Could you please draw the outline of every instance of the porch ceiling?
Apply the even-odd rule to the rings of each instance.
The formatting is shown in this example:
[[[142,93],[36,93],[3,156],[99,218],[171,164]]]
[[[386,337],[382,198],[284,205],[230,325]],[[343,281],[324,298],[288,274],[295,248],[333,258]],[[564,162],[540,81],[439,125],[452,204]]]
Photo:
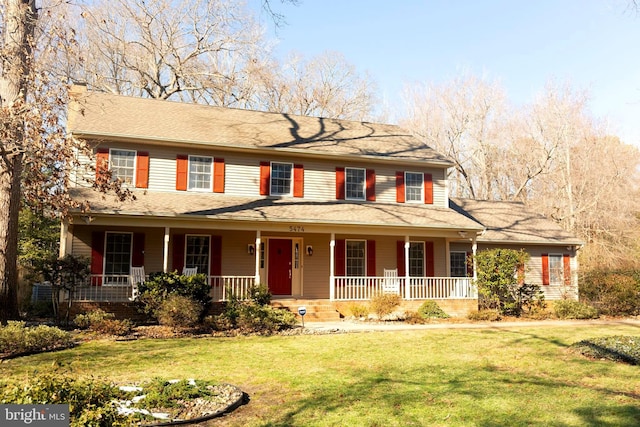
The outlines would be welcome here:
[[[393,227],[415,227],[452,230],[482,231],[483,227],[476,222],[451,209],[415,204],[393,204],[376,202],[371,203],[340,201],[314,201],[289,198],[276,198],[272,197],[259,199],[244,197],[236,197],[207,193],[135,192],[136,201],[119,202],[114,196],[106,196],[91,189],[83,188],[75,188],[70,191],[74,199],[88,201],[94,214],[107,214],[141,216],[161,218],[184,218],[260,222],[293,222],[318,224]]]

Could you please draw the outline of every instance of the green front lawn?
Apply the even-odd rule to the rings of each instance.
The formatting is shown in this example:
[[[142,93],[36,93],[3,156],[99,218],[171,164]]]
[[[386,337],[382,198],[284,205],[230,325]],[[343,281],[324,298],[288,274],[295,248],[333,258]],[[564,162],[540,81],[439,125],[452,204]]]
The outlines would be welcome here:
[[[614,335],[640,335],[640,329],[632,326],[590,326],[526,327],[505,330],[432,330],[293,336],[143,340],[126,342],[94,341],[72,349],[14,359],[0,364],[2,378],[23,378],[36,372],[48,372],[58,366],[82,376],[104,377],[120,383],[129,383],[159,376],[166,378],[194,378],[234,384],[250,394],[251,402],[223,420],[213,421],[209,425],[246,426],[503,426],[529,425],[582,426],[640,426],[640,367],[602,360],[591,361],[571,351],[568,346],[583,339]]]

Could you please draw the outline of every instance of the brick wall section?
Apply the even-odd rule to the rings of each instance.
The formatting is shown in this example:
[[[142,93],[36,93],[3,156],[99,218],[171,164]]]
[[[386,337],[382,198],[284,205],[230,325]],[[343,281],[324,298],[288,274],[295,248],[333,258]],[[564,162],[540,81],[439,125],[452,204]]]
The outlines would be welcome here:
[[[136,305],[131,302],[73,302],[70,312],[70,317],[71,321],[75,315],[89,312],[100,309],[108,313],[113,313],[116,319],[128,319],[140,323],[147,323],[152,321],[147,315],[139,312]],[[213,302],[207,314],[214,315],[222,313],[225,306],[225,302]],[[62,317],[66,314],[67,306],[66,302],[60,304],[60,313]]]
[[[447,300],[434,300],[444,312],[453,317],[466,317],[470,313],[478,310],[478,301],[471,299],[451,299]],[[335,304],[336,308],[344,318],[351,315],[350,306],[352,304],[358,304],[367,305],[370,301],[359,301],[351,302],[348,301],[344,302],[336,302]],[[424,303],[424,300],[406,301],[402,300],[400,307],[395,311],[412,311],[416,312],[420,306]]]

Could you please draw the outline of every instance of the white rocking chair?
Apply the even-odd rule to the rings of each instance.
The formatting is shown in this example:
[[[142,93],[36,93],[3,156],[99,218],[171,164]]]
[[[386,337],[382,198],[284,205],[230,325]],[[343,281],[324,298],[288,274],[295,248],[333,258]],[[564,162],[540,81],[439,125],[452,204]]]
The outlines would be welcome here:
[[[139,293],[138,285],[144,282],[146,278],[144,267],[131,267],[131,273],[130,277],[132,289],[132,293],[129,299],[133,301],[136,299]]]
[[[193,267],[189,268],[185,267],[183,270],[182,274],[185,276],[192,276],[198,273],[197,271],[198,269],[197,267]]]
[[[383,293],[388,294],[399,294],[400,290],[400,281],[398,277],[397,267],[396,269],[384,269],[384,278],[382,288]]]

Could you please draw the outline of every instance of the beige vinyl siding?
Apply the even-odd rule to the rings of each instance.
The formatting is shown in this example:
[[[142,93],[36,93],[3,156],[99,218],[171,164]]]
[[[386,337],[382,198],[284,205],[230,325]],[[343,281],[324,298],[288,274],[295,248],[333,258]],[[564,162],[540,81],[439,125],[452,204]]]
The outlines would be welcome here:
[[[313,256],[308,256],[303,250],[302,261],[303,270],[302,281],[302,295],[306,298],[329,298],[330,294],[330,236],[321,234],[303,234],[303,248],[310,244],[313,248]]]
[[[397,199],[396,192],[396,171],[423,173],[428,173],[432,174],[433,184],[433,193],[434,201],[433,205],[439,207],[448,207],[448,201],[446,195],[446,169],[423,169],[412,167],[407,168],[397,167],[389,167],[385,165],[378,165],[375,167],[376,175],[376,201],[387,203],[395,203]]]
[[[525,268],[525,282],[531,284],[535,284],[539,285],[545,295],[545,299],[552,300],[564,299],[566,297],[577,297],[578,288],[577,287],[577,261],[575,251],[568,251],[565,246],[527,246],[523,248],[530,254],[530,259]],[[542,285],[542,253],[560,255],[571,254],[571,273],[572,277],[571,281],[572,285],[569,287],[562,285]],[[520,250],[523,246],[509,245],[493,245],[479,244],[479,250],[501,248]]]

